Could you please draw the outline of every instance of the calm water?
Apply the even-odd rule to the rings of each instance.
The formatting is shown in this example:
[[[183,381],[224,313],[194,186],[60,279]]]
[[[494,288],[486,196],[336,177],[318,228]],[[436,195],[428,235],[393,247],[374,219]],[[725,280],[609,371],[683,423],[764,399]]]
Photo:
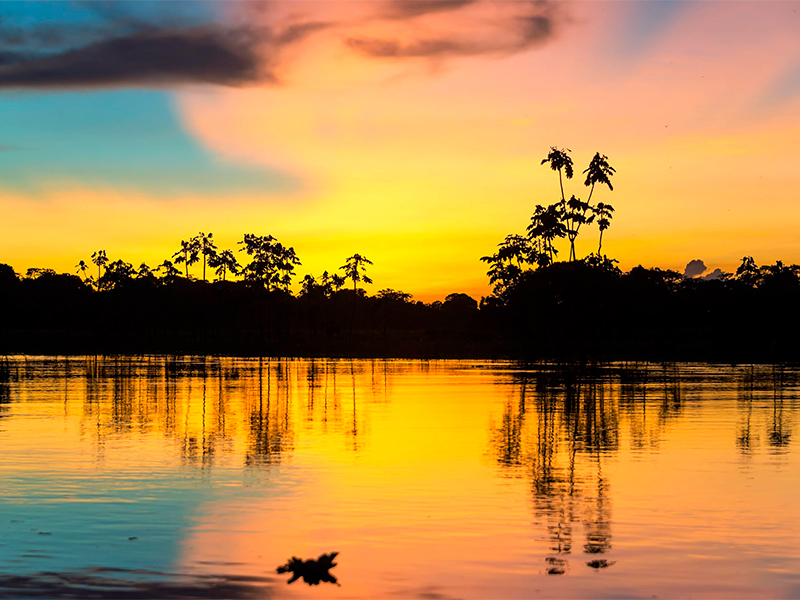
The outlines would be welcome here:
[[[120,597],[424,597],[428,598],[569,597],[800,597],[800,371],[770,366],[616,364],[584,371],[544,365],[525,368],[504,362],[121,358],[117,359],[12,357],[0,376],[0,596],[116,595]],[[309,586],[274,572],[291,555],[308,558],[338,550],[337,585]]]

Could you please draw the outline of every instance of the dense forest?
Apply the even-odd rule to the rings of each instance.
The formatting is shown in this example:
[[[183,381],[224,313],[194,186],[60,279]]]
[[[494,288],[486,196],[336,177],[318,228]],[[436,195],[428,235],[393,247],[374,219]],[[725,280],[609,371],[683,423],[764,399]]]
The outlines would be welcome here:
[[[385,288],[370,296],[360,285],[372,282],[367,271],[373,262],[356,253],[334,272],[303,276],[297,294],[291,291],[300,261],[294,249],[267,235],[245,234],[237,249],[218,249],[212,234],[202,233],[180,242],[174,255],[155,267],[110,259],[103,249],[78,263],[74,274],[32,267],[21,277],[9,265],[0,266],[0,353],[210,353],[252,355],[452,358],[653,359],[732,361],[788,361],[800,359],[800,321],[794,314],[800,304],[800,266],[777,263],[760,267],[747,255],[734,274],[717,271],[704,278],[662,269],[638,266],[625,273],[602,250],[604,233],[610,228],[615,209],[606,202],[591,203],[600,187],[613,191],[611,179],[615,172],[604,155],[596,153],[584,172],[587,200],[565,193],[564,184],[576,173],[568,150],[553,148],[542,162],[558,174],[560,198],[548,206],[537,205],[524,234],[508,234],[493,255],[483,257],[493,292],[479,301],[461,292],[448,295],[443,302],[423,303],[398,290]],[[597,251],[579,259],[576,252],[576,240],[597,225]],[[568,259],[558,261],[559,251]]]

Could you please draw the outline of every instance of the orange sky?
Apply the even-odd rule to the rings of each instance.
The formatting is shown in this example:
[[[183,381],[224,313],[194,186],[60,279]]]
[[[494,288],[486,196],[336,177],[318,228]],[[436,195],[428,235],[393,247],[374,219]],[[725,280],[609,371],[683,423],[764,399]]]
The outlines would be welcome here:
[[[0,203],[5,217],[0,256],[19,271],[38,265],[67,271],[98,248],[133,263],[157,264],[177,250],[178,241],[200,230],[213,232],[223,246],[234,246],[244,232],[269,233],[295,248],[302,262],[298,275],[335,270],[355,251],[373,260],[371,293],[390,286],[429,301],[459,290],[478,297],[490,292],[481,256],[491,253],[506,233],[523,232],[534,206],[558,199],[557,176],[539,163],[552,145],[569,148],[580,171],[596,150],[606,154],[617,171],[613,192],[598,190],[593,199],[612,203],[617,211],[602,248],[626,269],[640,263],[682,270],[689,260],[701,258],[708,267],[732,271],[745,253],[759,262],[800,262],[800,205],[794,197],[798,182],[800,114],[800,50],[798,2],[618,2],[581,2],[546,5],[553,33],[522,49],[506,23],[514,23],[526,6],[520,3],[470,4],[460,8],[397,19],[385,17],[386,3],[282,3],[267,11],[243,14],[249,5],[229,4],[234,18],[270,24],[314,20],[335,24],[282,51],[273,81],[240,86],[182,85],[170,89],[170,102],[182,130],[220,164],[271,169],[289,174],[301,183],[290,190],[231,189],[181,190],[164,197],[143,186],[44,174],[36,191],[0,186]],[[478,50],[435,53],[424,56],[369,56],[347,40],[390,39],[407,49],[433,38],[478,45]],[[589,229],[578,242],[579,256],[596,249],[597,230]],[[577,176],[565,190],[585,198],[586,190]]]

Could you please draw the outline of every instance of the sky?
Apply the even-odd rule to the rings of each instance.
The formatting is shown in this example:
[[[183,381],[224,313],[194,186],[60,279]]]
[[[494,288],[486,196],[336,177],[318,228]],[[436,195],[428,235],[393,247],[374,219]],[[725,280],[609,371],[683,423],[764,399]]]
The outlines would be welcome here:
[[[697,259],[710,269],[734,270],[745,254],[759,262],[800,262],[800,143],[800,3],[791,1],[552,1],[432,0],[237,2],[2,2],[0,6],[0,259],[20,272],[35,266],[69,272],[101,247],[113,259],[157,265],[198,231],[213,232],[220,246],[234,248],[244,233],[270,234],[295,249],[302,263],[297,275],[335,271],[354,252],[372,259],[370,294],[385,288],[401,289],[426,302],[460,291],[478,297],[490,293],[484,257],[509,233],[523,233],[535,206],[559,200],[558,175],[540,163],[552,146],[571,149],[577,176],[565,184],[567,195],[588,196],[580,174],[596,151],[606,155],[616,171],[613,190],[597,189],[592,200],[611,203],[616,210],[602,248],[626,270],[639,264],[680,270]],[[579,257],[597,249],[598,230],[582,230],[577,245]]]

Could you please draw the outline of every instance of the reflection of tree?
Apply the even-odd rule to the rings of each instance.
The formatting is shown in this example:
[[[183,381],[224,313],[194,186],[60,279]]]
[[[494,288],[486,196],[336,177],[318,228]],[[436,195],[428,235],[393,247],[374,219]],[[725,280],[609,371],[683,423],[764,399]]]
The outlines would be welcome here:
[[[565,574],[569,568],[568,557],[578,544],[577,537],[582,530],[584,541],[578,546],[587,557],[586,564],[595,569],[610,567],[616,561],[596,557],[612,551],[612,518],[610,499],[610,483],[603,471],[607,457],[620,449],[621,428],[627,425],[634,448],[651,446],[669,421],[679,414],[683,406],[681,373],[672,365],[662,368],[659,378],[649,377],[648,366],[622,365],[614,368],[559,366],[543,366],[535,373],[522,373],[513,389],[519,400],[506,402],[500,419],[491,432],[492,451],[502,472],[514,476],[526,475],[531,483],[533,509],[537,523],[544,527],[547,551],[545,571],[550,574]],[[647,411],[648,391],[657,404],[657,410]]]
[[[265,385],[263,359],[259,359],[258,368],[258,389],[257,402],[253,405],[250,415],[250,438],[248,451],[246,457],[246,464],[250,465],[259,464],[273,464],[279,462],[284,451],[291,450],[291,431],[288,414],[289,410],[288,382],[282,361],[278,361],[275,378],[278,385],[277,398],[273,404],[271,396],[272,369],[271,361],[267,360],[266,383],[266,397],[264,391]]]
[[[772,418],[770,427],[767,436],[767,442],[772,448],[781,449],[788,445],[791,437],[790,431],[784,426],[783,405],[784,405],[783,398],[785,380],[784,366],[780,365],[773,368],[773,379]]]
[[[757,450],[761,438],[755,431],[765,431],[764,442],[774,452],[783,452],[790,442],[792,435],[790,425],[785,414],[785,392],[787,387],[800,385],[800,372],[787,370],[782,365],[770,366],[761,366],[751,365],[734,372],[737,394],[737,401],[742,414],[736,437],[736,445],[745,457]]]
[[[751,429],[753,410],[754,372],[754,366],[750,365],[749,370],[740,377],[738,382],[738,402],[746,406],[746,411],[744,420],[740,427],[736,442],[737,446],[743,454],[747,454],[751,451],[754,441]]]
[[[11,394],[12,368],[6,356],[0,362],[0,418],[3,418],[8,410],[11,399]]]

